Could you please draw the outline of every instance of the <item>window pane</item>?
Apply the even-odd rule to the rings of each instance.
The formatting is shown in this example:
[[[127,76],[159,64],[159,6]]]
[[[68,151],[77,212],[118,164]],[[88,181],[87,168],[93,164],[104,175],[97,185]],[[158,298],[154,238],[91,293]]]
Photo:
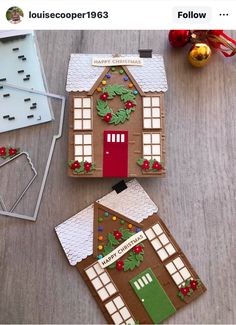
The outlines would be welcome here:
[[[83,98],[83,107],[86,108],[90,108],[91,106],[91,99],[89,98]]]
[[[143,137],[143,143],[146,144],[150,144],[151,142],[151,134],[145,134],[144,132]]]
[[[155,144],[159,144],[160,142],[160,134],[156,133],[153,133],[152,136],[152,143]]]
[[[74,98],[74,108],[78,108],[82,107],[82,103],[81,98]]]
[[[82,121],[80,120],[75,120],[74,123],[74,129],[77,130],[81,130],[82,128]]]
[[[144,108],[144,117],[151,117],[151,108]]]
[[[81,119],[82,117],[82,109],[75,109],[74,112],[74,118],[77,119]]]
[[[152,145],[152,154],[155,155],[160,155],[160,145]]]
[[[160,128],[160,119],[153,118],[152,121],[152,127],[155,128]]]
[[[85,134],[84,137],[84,144],[92,144],[92,136],[89,134]]]
[[[75,135],[75,144],[82,144],[82,135]]]
[[[151,119],[146,119],[145,117],[144,122],[144,128],[152,128]]]
[[[151,105],[151,101],[150,97],[144,97],[143,100],[143,106],[146,107],[150,107]]]
[[[83,109],[83,118],[91,118],[91,109]]]
[[[85,156],[90,155],[91,155],[92,151],[92,146],[90,145],[85,145],[84,148],[84,154]]]
[[[91,121],[89,120],[83,120],[83,129],[91,129]]]
[[[152,117],[160,117],[160,109],[158,108],[152,108]]]
[[[77,156],[81,156],[82,154],[82,146],[75,146],[75,155]]]
[[[144,145],[144,154],[146,155],[150,155],[151,153],[151,145]]]
[[[152,106],[155,107],[159,107],[160,105],[160,98],[158,97],[152,97]]]

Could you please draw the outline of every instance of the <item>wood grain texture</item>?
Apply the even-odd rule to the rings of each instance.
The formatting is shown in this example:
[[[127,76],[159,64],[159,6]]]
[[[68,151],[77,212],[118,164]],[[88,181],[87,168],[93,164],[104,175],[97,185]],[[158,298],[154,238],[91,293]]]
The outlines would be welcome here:
[[[209,65],[200,71],[189,66],[185,57],[187,49],[178,51],[170,49],[167,42],[167,31],[38,31],[37,35],[50,91],[59,94],[65,94],[66,71],[70,53],[137,53],[138,48],[153,48],[154,52],[164,55],[169,88],[165,97],[166,127],[167,177],[162,179],[141,179],[140,183],[159,207],[160,214],[188,258],[208,288],[208,292],[199,299],[176,314],[166,323],[236,323],[236,258],[235,234],[236,230],[236,167],[236,150],[235,146],[236,132],[236,76],[235,59],[226,59],[218,54],[214,55]],[[69,265],[54,232],[54,227],[109,191],[114,183],[114,179],[72,179],[67,176],[67,145],[68,117],[66,115],[63,138],[57,144],[37,223],[0,217],[0,323],[104,323],[104,318],[77,270]],[[229,32],[229,35],[236,37],[236,32]]]

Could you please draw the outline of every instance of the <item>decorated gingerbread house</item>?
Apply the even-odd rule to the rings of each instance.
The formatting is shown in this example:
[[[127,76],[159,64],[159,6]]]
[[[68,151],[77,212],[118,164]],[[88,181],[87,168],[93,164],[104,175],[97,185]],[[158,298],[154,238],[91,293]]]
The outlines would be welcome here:
[[[158,208],[135,179],[126,184],[122,182],[115,186],[113,191],[60,225],[55,229],[63,248],[71,265],[75,265],[86,283],[101,309],[108,323],[121,324],[157,324],[162,322],[181,308],[188,304],[201,295],[206,289],[181,249],[162,220],[157,214]]]
[[[72,54],[69,64],[66,89],[69,93],[69,175],[75,177],[144,177],[163,176],[165,172],[165,145],[164,122],[164,94],[167,89],[166,75],[162,55],[152,55],[152,51],[140,51],[140,55],[123,55],[85,54]]]

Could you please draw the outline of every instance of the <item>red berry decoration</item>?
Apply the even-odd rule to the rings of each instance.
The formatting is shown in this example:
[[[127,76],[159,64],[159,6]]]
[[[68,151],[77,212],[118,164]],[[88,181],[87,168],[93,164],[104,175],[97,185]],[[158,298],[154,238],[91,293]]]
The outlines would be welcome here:
[[[92,164],[88,162],[85,162],[84,164],[84,168],[86,172],[89,172],[91,168]]]
[[[80,168],[80,164],[77,160],[75,161],[74,162],[71,166],[72,171],[73,170],[78,169]]]
[[[162,165],[157,161],[154,161],[153,166],[152,164],[152,169],[158,170],[158,171],[162,169]]]
[[[198,286],[198,281],[196,280],[190,280],[190,285],[191,289],[196,290]]]
[[[124,267],[124,261],[120,260],[118,261],[116,261],[116,268],[118,271],[122,271]]]
[[[170,30],[169,35],[169,41],[172,46],[172,47],[177,48],[181,48],[187,44],[190,40],[190,36],[191,36],[190,30]]]
[[[182,296],[185,296],[189,293],[190,289],[189,287],[183,287],[185,288],[180,288],[180,292],[184,295]]]
[[[112,118],[112,114],[111,113],[107,113],[104,117],[104,119],[108,124],[110,122]]]
[[[119,231],[114,231],[113,234],[116,240],[118,240],[122,238],[122,233]]]
[[[132,102],[131,101],[127,101],[125,104],[125,108],[128,109],[130,109],[136,105]]]
[[[0,147],[0,156],[1,156],[5,157],[6,155],[6,148],[4,147]]]
[[[100,99],[104,101],[106,101],[108,98],[109,94],[106,92],[102,94],[101,93]]]
[[[142,169],[146,170],[150,169],[150,164],[148,160],[147,159],[145,160],[144,161],[141,167]]]
[[[17,149],[13,148],[10,148],[9,151],[9,155],[12,156],[16,155],[17,153]]]
[[[143,251],[143,247],[140,245],[138,245],[134,247],[133,250],[135,254],[138,254],[142,252]]]

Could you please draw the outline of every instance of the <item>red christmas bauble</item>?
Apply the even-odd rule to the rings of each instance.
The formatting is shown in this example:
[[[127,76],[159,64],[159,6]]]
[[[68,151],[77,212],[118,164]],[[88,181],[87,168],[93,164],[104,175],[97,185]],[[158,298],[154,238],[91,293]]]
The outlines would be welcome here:
[[[170,30],[169,35],[169,41],[172,46],[172,47],[176,48],[180,48],[184,46],[189,42],[191,34],[190,30]]]
[[[213,35],[217,36],[221,36],[223,32],[223,30],[210,30],[210,34]]]

